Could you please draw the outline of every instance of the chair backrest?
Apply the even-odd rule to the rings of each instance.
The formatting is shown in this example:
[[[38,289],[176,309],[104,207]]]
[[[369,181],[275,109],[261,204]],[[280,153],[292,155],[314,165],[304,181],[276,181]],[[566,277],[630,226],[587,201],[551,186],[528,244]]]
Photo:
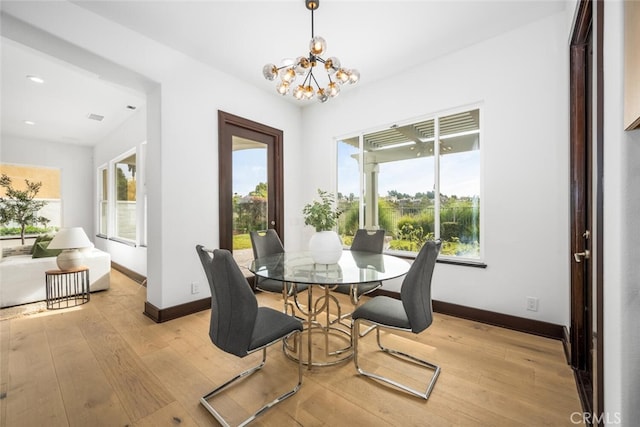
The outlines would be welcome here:
[[[250,238],[252,243],[254,258],[255,259],[284,252],[284,247],[278,235],[274,229],[268,229],[265,231],[250,231]]]
[[[401,290],[401,299],[414,333],[419,333],[431,325],[433,319],[431,295],[431,289],[432,277],[437,257],[441,247],[441,241],[427,241],[421,249],[410,268],[402,283]]]
[[[355,235],[350,249],[353,251],[360,251],[376,253],[382,253],[384,245],[385,230],[380,230],[370,231],[363,229],[358,229]]]
[[[212,256],[199,244],[196,248],[209,282],[211,293],[211,313],[209,334],[212,342],[222,350],[240,357],[247,356],[258,311],[258,306],[256,298],[250,286],[229,251],[222,249],[215,249]]]

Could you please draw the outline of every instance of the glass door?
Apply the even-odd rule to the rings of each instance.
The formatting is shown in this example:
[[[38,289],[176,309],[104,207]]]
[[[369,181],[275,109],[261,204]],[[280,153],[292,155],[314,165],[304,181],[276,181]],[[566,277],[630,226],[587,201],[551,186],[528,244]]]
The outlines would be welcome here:
[[[240,266],[246,266],[253,258],[252,248],[249,235],[249,231],[259,231],[275,226],[269,218],[268,164],[267,160],[268,154],[268,145],[260,142],[233,136],[232,141],[233,160],[232,165],[233,216],[232,220],[233,234],[232,248],[234,257]]]
[[[282,131],[275,129],[219,111],[220,136],[219,141],[220,200],[220,247],[231,250],[238,264],[248,277],[253,276],[245,267],[252,261],[253,255],[249,232],[274,228],[284,242],[282,222],[283,195],[282,190]]]

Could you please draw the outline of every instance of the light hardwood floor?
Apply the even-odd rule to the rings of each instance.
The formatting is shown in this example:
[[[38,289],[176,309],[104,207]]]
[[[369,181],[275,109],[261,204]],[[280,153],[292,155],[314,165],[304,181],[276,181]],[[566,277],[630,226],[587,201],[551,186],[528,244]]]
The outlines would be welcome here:
[[[92,294],[90,303],[75,308],[45,312],[0,322],[0,425],[9,427],[51,426],[209,426],[217,423],[199,404],[200,397],[256,360],[257,354],[241,359],[225,354],[213,346],[208,338],[209,310],[157,325],[142,314],[146,289],[113,270],[111,290]],[[335,366],[305,370],[303,386],[297,394],[263,414],[254,425],[271,426],[543,426],[573,426],[571,414],[581,410],[573,375],[565,360],[560,342],[474,322],[436,314],[434,324],[420,335],[387,334],[388,343],[407,349],[441,366],[442,373],[429,400],[423,401],[358,376],[351,361]],[[250,408],[281,391],[295,380],[295,364],[284,356],[279,345],[268,350],[267,367],[215,402],[233,419],[240,420]],[[375,337],[372,333],[364,341],[363,363],[370,369],[387,371],[413,381],[415,376],[408,368],[373,354]],[[281,301],[276,295],[259,294],[259,304],[282,308]]]

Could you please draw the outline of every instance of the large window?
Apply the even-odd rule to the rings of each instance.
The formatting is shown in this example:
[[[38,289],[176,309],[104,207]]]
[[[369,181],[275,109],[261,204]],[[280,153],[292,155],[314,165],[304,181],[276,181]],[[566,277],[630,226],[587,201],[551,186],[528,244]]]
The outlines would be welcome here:
[[[97,171],[98,190],[98,228],[100,236],[136,245],[146,245],[146,191],[143,179],[139,179],[144,176],[144,157],[146,144],[142,143],[138,147],[127,152],[109,162],[109,164],[99,167]]]
[[[337,143],[338,202],[343,212],[338,230],[347,246],[356,228],[381,229],[387,230],[386,249],[392,251],[417,252],[427,239],[440,238],[443,242],[441,256],[477,260],[481,259],[480,246],[480,109],[474,109],[453,114],[437,115],[405,124],[397,124],[388,128],[341,139]]]
[[[23,192],[28,190],[27,181],[33,184],[40,184],[36,193],[33,198],[34,202],[42,204],[37,212],[33,212],[33,217],[47,219],[43,222],[26,221],[25,236],[31,236],[60,228],[62,223],[61,180],[61,169],[44,167],[9,164],[0,164],[0,174],[7,175],[11,182],[11,188]],[[0,224],[0,236],[7,237],[21,236],[21,224],[19,220],[14,219],[4,224]],[[5,187],[0,187],[0,197],[6,197]]]

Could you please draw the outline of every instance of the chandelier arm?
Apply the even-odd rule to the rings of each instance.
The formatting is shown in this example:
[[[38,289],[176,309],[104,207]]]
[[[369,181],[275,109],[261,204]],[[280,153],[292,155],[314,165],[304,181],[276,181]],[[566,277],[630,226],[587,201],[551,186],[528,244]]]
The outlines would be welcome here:
[[[311,71],[310,74],[310,75],[314,82],[317,88],[320,89],[320,86],[317,81],[315,77]]]
[[[303,88],[309,80],[311,75],[312,78],[313,76],[313,71],[311,68],[308,73],[302,83]],[[315,81],[315,78],[314,79]]]

